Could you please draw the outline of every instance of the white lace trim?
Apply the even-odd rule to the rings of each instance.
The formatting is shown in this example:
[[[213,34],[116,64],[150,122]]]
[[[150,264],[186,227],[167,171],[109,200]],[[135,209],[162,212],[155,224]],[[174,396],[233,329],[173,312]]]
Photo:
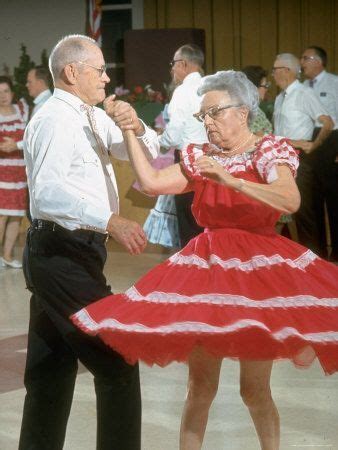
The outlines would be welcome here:
[[[27,182],[16,182],[18,183],[12,182],[0,182],[0,189],[15,190],[17,190],[22,189],[27,187]]]
[[[14,132],[18,130],[25,130],[26,124],[18,121],[12,124],[8,125],[5,123],[1,124],[0,127],[0,131],[3,132]]]
[[[190,173],[194,175],[195,174],[195,170],[193,169],[192,164],[195,160],[204,155],[203,148],[204,147],[200,146],[196,145],[197,146],[189,146],[185,149],[182,152],[182,160],[185,166]]]
[[[240,320],[230,325],[222,326],[214,326],[199,322],[179,322],[168,325],[164,325],[156,327],[149,327],[145,325],[137,323],[133,324],[124,324],[114,319],[104,319],[98,323],[92,319],[90,315],[84,309],[75,314],[75,316],[85,328],[93,332],[97,332],[102,329],[107,329],[123,331],[144,334],[159,334],[163,335],[167,334],[188,333],[225,334],[247,329],[252,328],[257,328],[268,332],[276,341],[284,341],[290,337],[299,337],[309,342],[326,343],[338,341],[338,332],[331,331],[327,332],[307,333],[303,334],[293,327],[285,327],[272,334],[271,329],[260,321],[247,319]]]
[[[25,166],[25,162],[24,159],[16,159],[12,158],[14,159],[0,159],[0,166]]]
[[[144,301],[154,303],[183,304],[187,303],[224,305],[237,306],[242,306],[252,308],[277,308],[300,307],[316,307],[320,306],[334,308],[338,307],[338,298],[319,298],[308,295],[302,295],[287,297],[274,297],[261,300],[255,300],[239,295],[210,293],[200,294],[189,296],[176,293],[175,292],[169,293],[154,291],[144,296],[137,290],[135,286],[131,286],[125,293],[129,300],[134,301]]]
[[[4,209],[0,209],[0,215],[11,216],[25,216],[26,214],[26,210],[20,210]]]
[[[172,264],[181,265],[193,265],[199,267],[199,268],[210,269],[212,265],[220,265],[225,270],[232,269],[236,269],[244,271],[251,271],[263,267],[272,266],[276,264],[286,264],[293,268],[303,270],[317,258],[317,257],[312,251],[308,250],[294,260],[287,258],[283,258],[279,253],[269,257],[262,255],[253,256],[250,260],[243,261],[238,258],[234,258],[226,260],[221,259],[220,257],[212,253],[208,261],[196,255],[191,255],[185,256],[180,253],[176,253],[169,258],[169,260]]]

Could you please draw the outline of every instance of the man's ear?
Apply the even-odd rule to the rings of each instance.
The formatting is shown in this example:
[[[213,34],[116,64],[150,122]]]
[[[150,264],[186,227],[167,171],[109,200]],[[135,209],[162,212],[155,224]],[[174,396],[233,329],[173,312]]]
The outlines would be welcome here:
[[[72,85],[76,84],[78,71],[75,65],[71,64],[68,64],[64,67],[62,75],[63,80],[66,84],[70,84]]]

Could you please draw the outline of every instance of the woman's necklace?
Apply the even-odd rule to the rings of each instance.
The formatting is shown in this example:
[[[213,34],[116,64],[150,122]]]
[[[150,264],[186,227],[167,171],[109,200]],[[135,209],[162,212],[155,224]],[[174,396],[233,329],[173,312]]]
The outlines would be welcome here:
[[[244,140],[243,140],[237,145],[230,150],[223,150],[218,153],[220,153],[226,156],[232,156],[237,153],[237,151],[247,144],[252,138],[254,136],[253,133],[250,133],[249,137],[248,137]]]

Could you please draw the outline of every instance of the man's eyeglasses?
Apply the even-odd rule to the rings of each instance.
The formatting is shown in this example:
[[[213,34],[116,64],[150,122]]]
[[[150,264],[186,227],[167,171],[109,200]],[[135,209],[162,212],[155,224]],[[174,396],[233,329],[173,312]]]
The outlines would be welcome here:
[[[210,118],[214,120],[220,117],[222,111],[230,108],[243,106],[238,104],[233,104],[235,105],[219,106],[213,107],[204,112],[199,112],[192,115],[198,120],[198,121],[203,122],[205,121],[205,117],[208,115]]]
[[[301,57],[300,60],[303,61],[301,60],[305,61],[314,60],[318,60],[318,57],[311,55],[312,56],[305,55]]]
[[[269,82],[265,82],[267,83],[260,84],[259,87],[261,87],[267,89],[271,86],[271,83]]]
[[[170,67],[173,67],[174,66],[176,62],[183,61],[185,60],[182,59],[175,59],[177,60],[172,60],[169,64]]]
[[[272,75],[273,74],[278,70],[281,69],[285,69],[289,70],[289,68],[285,66],[281,66],[279,67],[273,67],[271,71]]]
[[[104,76],[102,75],[107,71],[107,67],[106,65],[100,66],[102,67],[97,67],[90,64],[86,63],[82,61],[74,61],[77,63],[88,66],[92,68],[93,68],[98,71],[100,77]]]

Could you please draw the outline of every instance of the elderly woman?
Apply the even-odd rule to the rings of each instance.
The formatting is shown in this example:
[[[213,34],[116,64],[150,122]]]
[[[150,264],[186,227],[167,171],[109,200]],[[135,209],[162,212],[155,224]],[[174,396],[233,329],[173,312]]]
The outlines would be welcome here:
[[[300,200],[294,178],[298,162],[295,151],[285,139],[272,136],[257,138],[248,128],[258,106],[258,91],[242,72],[226,71],[205,77],[199,92],[203,97],[196,118],[204,123],[210,143],[202,146],[190,145],[183,152],[183,162],[159,171],[152,168],[145,158],[133,133],[124,127],[131,160],[141,186],[149,194],[172,194],[193,190],[195,195],[192,209],[197,220],[205,230],[180,251],[150,271],[125,293],[107,297],[78,312],[72,320],[87,333],[100,336],[107,344],[119,352],[131,363],[139,360],[164,366],[173,361],[186,361],[189,365],[188,394],[182,418],[180,444],[180,450],[196,450],[201,448],[211,404],[217,392],[222,357],[238,358],[240,365],[241,395],[251,415],[263,450],[276,450],[279,446],[279,417],[270,393],[270,378],[273,360],[287,357],[299,366],[308,366],[317,355],[326,373],[338,371],[338,290],[337,286],[338,268],[322,260],[305,248],[275,233],[274,226],[281,212],[291,213],[297,210]],[[117,123],[123,124],[124,118],[116,116]]]
[[[19,232],[22,218],[25,214],[27,205],[27,186],[24,161],[22,148],[24,132],[28,118],[28,105],[22,100],[13,105],[13,86],[11,80],[5,76],[0,76],[0,239],[3,244],[3,256],[0,260],[0,265],[15,268],[22,268],[21,262],[13,258],[13,251]]]

